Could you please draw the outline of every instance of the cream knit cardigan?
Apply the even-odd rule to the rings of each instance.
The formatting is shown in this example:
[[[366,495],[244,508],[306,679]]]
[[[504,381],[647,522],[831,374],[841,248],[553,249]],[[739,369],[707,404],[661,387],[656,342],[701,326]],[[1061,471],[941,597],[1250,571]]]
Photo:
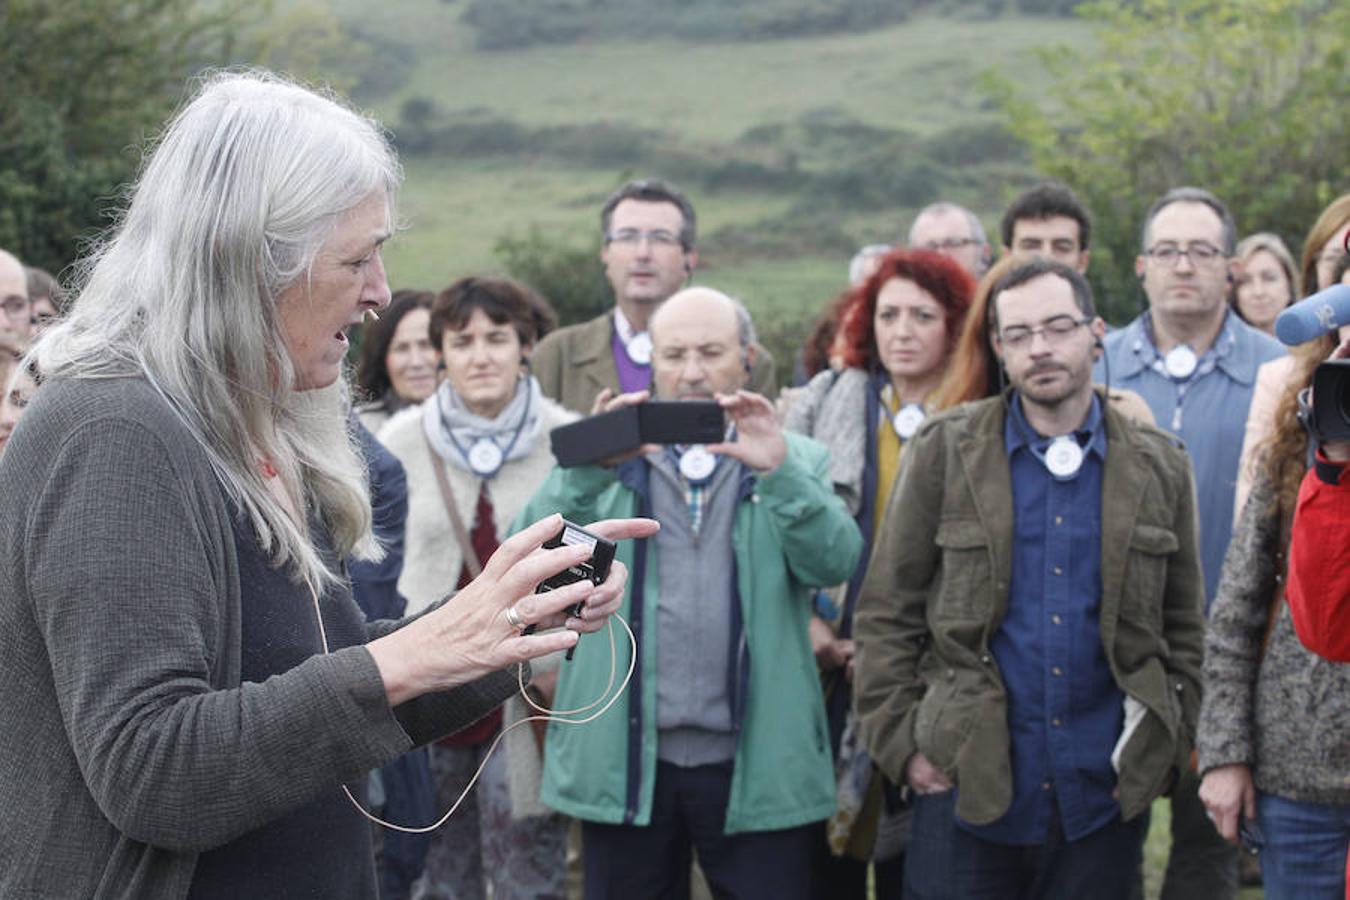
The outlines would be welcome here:
[[[407,477],[408,497],[404,566],[398,587],[407,601],[407,614],[419,612],[455,588],[462,567],[463,553],[451,525],[437,483],[433,465],[443,465],[464,527],[471,532],[481,481],[473,473],[433,457],[423,435],[421,405],[401,410],[384,425],[377,438],[401,461]],[[512,521],[556,465],[549,443],[549,430],[579,418],[546,397],[541,397],[541,426],[531,450],[525,457],[509,461],[487,485],[499,541],[507,536]],[[531,727],[525,725],[508,732],[498,752],[505,752],[513,815],[518,818],[552,813],[539,800],[541,761]],[[507,700],[504,709],[504,725],[510,725],[532,712],[517,693]],[[533,672],[555,671],[560,659],[558,655],[532,661]]]

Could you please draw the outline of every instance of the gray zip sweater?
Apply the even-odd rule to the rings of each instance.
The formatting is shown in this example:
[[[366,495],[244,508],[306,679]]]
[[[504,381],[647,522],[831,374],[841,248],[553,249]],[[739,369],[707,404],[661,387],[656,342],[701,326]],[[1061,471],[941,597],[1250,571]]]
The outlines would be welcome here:
[[[313,658],[262,683],[240,684],[240,599],[242,591],[228,506],[204,454],[151,386],[138,379],[51,382],[43,386],[0,460],[0,661],[6,689],[0,695],[0,897],[180,899],[187,894],[198,855],[304,806],[411,748],[476,721],[515,689],[514,674],[505,672],[391,710],[372,657],[360,645]],[[323,603],[351,603],[346,587],[327,591]],[[369,640],[397,626],[378,622],[369,629]],[[309,602],[308,590],[297,585],[294,602]]]
[[[1201,773],[1225,764],[1249,764],[1258,790],[1299,802],[1345,805],[1350,799],[1350,664],[1331,662],[1306,649],[1295,634],[1288,606],[1282,599],[1263,657],[1260,648],[1277,582],[1281,536],[1277,502],[1269,480],[1262,474],[1256,481],[1230,543],[1206,633],[1204,663],[1204,692],[1196,742]]]

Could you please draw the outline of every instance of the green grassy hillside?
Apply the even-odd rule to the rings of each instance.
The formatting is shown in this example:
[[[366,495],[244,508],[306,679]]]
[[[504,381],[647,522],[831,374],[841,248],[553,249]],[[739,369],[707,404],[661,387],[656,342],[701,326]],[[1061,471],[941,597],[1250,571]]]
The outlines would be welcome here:
[[[699,211],[702,263],[697,280],[738,293],[762,320],[771,314],[786,340],[802,330],[813,311],[841,288],[850,250],[864,243],[895,240],[919,206],[940,196],[976,208],[992,232],[1003,204],[1033,179],[1019,148],[1003,133],[977,86],[981,72],[993,67],[1035,90],[1046,78],[1032,56],[1036,47],[1089,42],[1087,27],[1066,19],[1015,17],[978,21],[927,16],[870,32],[752,43],[678,43],[666,40],[544,47],[508,52],[478,52],[460,4],[429,0],[401,0],[373,14],[359,0],[330,0],[330,8],[372,48],[379,65],[355,96],[396,132],[409,176],[400,209],[406,229],[390,244],[386,260],[395,286],[439,287],[458,275],[501,268],[492,248],[498,239],[538,225],[558,241],[582,248],[592,242],[598,207],[605,194],[628,177],[663,174],[685,187]]]

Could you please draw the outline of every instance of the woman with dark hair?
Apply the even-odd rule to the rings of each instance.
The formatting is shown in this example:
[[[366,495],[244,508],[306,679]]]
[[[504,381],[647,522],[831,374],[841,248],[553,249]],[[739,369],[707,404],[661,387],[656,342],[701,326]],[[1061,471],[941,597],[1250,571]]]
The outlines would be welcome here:
[[[577,417],[544,396],[528,368],[528,354],[555,319],[549,305],[530,288],[509,279],[470,277],[455,282],[434,299],[429,313],[429,334],[444,362],[445,378],[429,399],[392,417],[378,437],[403,464],[409,496],[404,565],[398,585],[412,614],[435,602],[444,583],[468,583],[502,541],[515,517],[555,465],[547,432]],[[533,732],[519,728],[506,733],[501,750],[487,761],[477,788],[454,819],[432,839],[419,898],[483,898],[489,882],[497,900],[518,897],[561,898],[564,894],[566,820],[540,804],[541,746]],[[468,784],[501,730],[531,713],[515,696],[481,723],[432,745],[429,756],[439,801],[448,807]],[[544,708],[551,703],[558,659],[546,658],[535,661],[531,697]]]
[[[1310,548],[1341,551],[1346,520],[1341,470],[1350,453],[1345,444],[1324,447],[1314,471],[1309,468],[1310,439],[1298,420],[1299,393],[1311,385],[1314,369],[1332,353],[1346,354],[1345,338],[1334,332],[1294,348],[1284,391],[1275,410],[1275,428],[1256,448],[1251,491],[1235,527],[1206,633],[1203,700],[1197,738],[1201,798],[1221,835],[1234,843],[1260,841],[1260,864],[1267,898],[1341,898],[1346,890],[1346,859],[1350,841],[1350,740],[1350,665],[1325,659],[1307,648],[1296,633],[1299,613],[1312,605],[1339,602],[1338,570],[1323,578],[1295,577],[1289,566]],[[1341,227],[1330,231],[1345,242]]]
[[[429,332],[429,313],[434,295],[428,291],[401,289],[393,294],[389,307],[378,320],[363,326],[363,340],[356,378],[360,396],[365,400],[356,407],[363,424],[373,433],[377,433],[394,413],[407,406],[420,403],[434,392],[440,359]]]
[[[820,594],[810,628],[813,647],[826,680],[827,702],[840,785],[841,810],[827,824],[819,849],[818,886],[821,897],[866,897],[867,860],[877,859],[877,897],[900,896],[903,850],[874,840],[881,800],[870,762],[857,744],[851,722],[852,612],[871,545],[901,464],[904,446],[931,410],[931,396],[941,380],[976,286],[961,265],[938,253],[921,250],[894,250],[884,256],[872,276],[847,294],[838,319],[844,369],[823,371],[812,378],[787,415],[786,428],[817,438],[830,448],[833,486],[854,515],[866,542],[854,577],[846,584]]]

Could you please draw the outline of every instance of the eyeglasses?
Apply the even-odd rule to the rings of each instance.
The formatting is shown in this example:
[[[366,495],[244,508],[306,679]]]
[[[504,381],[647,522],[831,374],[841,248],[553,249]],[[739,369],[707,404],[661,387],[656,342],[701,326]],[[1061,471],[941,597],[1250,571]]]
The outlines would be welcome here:
[[[951,252],[959,250],[965,247],[982,243],[977,239],[968,237],[966,238],[950,238],[940,241],[930,241],[921,245],[920,249],[923,249],[936,252]]]
[[[1036,334],[1042,335],[1047,345],[1053,346],[1064,343],[1079,327],[1089,324],[1092,320],[1089,316],[1077,319],[1068,315],[1059,315],[1046,320],[1036,327],[1016,325],[1001,330],[997,335],[1001,344],[1009,349],[1020,350],[1029,348]]]
[[[624,228],[611,231],[606,237],[606,244],[617,244],[625,246],[638,246],[644,239],[653,247],[667,248],[682,246],[682,241],[679,235],[666,229],[655,229],[645,231],[633,228]]]
[[[1191,265],[1197,267],[1204,266],[1224,257],[1223,251],[1207,242],[1194,242],[1182,248],[1174,244],[1162,244],[1148,250],[1144,254],[1155,260],[1159,265],[1170,268],[1176,266],[1182,256],[1186,257]]]

